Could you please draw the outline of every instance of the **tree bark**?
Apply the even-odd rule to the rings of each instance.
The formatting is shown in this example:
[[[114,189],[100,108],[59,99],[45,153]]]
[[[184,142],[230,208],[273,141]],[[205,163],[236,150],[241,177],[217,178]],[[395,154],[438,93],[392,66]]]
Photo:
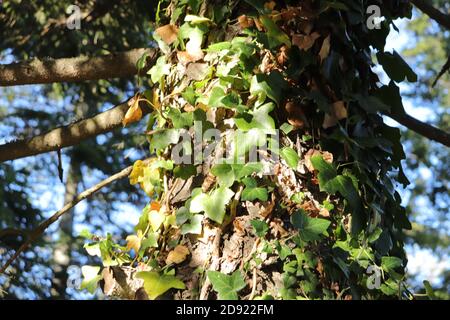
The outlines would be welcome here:
[[[36,59],[4,65],[0,65],[0,86],[11,86],[31,84],[44,84],[58,82],[77,82],[113,78],[129,77],[138,73],[136,62],[145,53],[152,57],[156,50],[140,48],[127,51],[96,57],[82,57],[55,59]]]
[[[73,226],[73,215],[74,207],[67,214],[62,216],[60,220],[59,237],[58,243],[53,254],[53,269],[54,275],[52,281],[52,285],[51,292],[53,299],[57,299],[64,300],[66,297],[66,292],[68,276],[67,272],[72,260]],[[72,157],[65,187],[64,203],[72,202],[76,199],[78,192],[78,186],[81,179],[80,163]]]

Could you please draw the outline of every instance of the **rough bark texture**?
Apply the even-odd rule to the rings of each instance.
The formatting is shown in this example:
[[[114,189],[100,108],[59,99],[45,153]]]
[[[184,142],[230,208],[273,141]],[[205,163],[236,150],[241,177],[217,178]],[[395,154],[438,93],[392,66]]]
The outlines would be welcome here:
[[[129,107],[128,103],[125,102],[109,110],[99,114],[91,118],[85,119],[70,125],[57,128],[38,136],[28,139],[18,141],[14,141],[0,146],[0,162],[21,158],[57,150],[66,147],[78,144],[83,140],[114,130],[122,125],[122,121]],[[147,109],[141,108],[144,114],[147,112]]]
[[[113,78],[128,77],[135,75],[137,72],[136,63],[143,54],[147,53],[151,56],[155,54],[155,50],[140,48],[128,51],[97,57],[81,57],[57,59],[36,59],[5,65],[0,65],[0,86],[11,86],[31,84],[42,84],[58,82],[79,82],[83,81]]]

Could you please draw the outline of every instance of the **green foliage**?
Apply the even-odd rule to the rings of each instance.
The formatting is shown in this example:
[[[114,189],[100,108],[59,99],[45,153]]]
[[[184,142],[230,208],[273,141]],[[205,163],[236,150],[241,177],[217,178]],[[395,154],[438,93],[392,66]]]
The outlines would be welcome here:
[[[138,273],[136,277],[144,280],[144,288],[150,299],[154,300],[155,299],[163,294],[172,288],[177,289],[184,289],[185,287],[184,283],[173,275],[161,274],[155,271],[149,272],[144,271]]]
[[[246,284],[241,275],[240,271],[236,271],[230,275],[227,275],[220,272],[214,271],[208,271],[207,274],[208,278],[211,282],[214,290],[218,293],[218,298],[221,300],[238,300],[238,292],[244,288]]]
[[[307,242],[311,241],[320,240],[321,235],[328,235],[327,230],[331,223],[330,221],[324,219],[318,218],[314,218],[308,217],[303,211],[298,211],[291,216],[291,221],[295,228],[299,229],[299,234],[303,241]]]

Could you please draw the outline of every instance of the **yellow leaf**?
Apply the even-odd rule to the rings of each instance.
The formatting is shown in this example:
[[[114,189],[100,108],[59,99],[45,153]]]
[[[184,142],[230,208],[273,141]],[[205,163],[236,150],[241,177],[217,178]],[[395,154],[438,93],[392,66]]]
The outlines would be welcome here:
[[[331,39],[329,34],[325,39],[322,45],[321,49],[319,53],[320,61],[323,62],[328,56],[330,52]]]
[[[179,264],[183,262],[189,254],[189,249],[183,245],[179,245],[175,247],[175,249],[170,252],[169,253],[166,259],[166,264],[168,265],[173,263],[174,264]]]
[[[129,251],[133,248],[136,254],[140,251],[139,250],[141,245],[141,238],[136,235],[130,235],[126,237],[127,245],[127,250]]]
[[[129,176],[130,184],[134,185],[140,182],[144,173],[144,162],[141,160],[137,160],[133,165],[132,171]]]
[[[143,114],[141,109],[139,105],[139,101],[140,95],[136,95],[136,96],[129,100],[128,104],[130,107],[125,115],[124,119],[122,120],[122,124],[125,126],[131,123],[139,121],[142,118]]]
[[[156,232],[161,226],[164,222],[165,218],[165,214],[161,212],[155,210],[151,210],[148,215],[149,215],[149,219],[150,225],[153,231]]]
[[[173,43],[177,38],[178,34],[178,28],[174,25],[170,24],[159,27],[155,31],[155,33],[160,36],[163,41],[167,44],[169,45]]]

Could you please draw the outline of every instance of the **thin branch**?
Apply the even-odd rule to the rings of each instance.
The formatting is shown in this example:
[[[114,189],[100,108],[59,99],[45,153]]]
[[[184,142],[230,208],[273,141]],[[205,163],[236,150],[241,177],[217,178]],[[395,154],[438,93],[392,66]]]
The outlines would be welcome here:
[[[0,274],[4,273],[14,260],[23,252],[37,239],[43,234],[48,227],[54,223],[63,215],[68,212],[76,205],[83,200],[91,196],[99,190],[115,181],[123,178],[127,176],[131,173],[133,166],[130,166],[117,173],[102,181],[96,185],[84,191],[77,196],[76,196],[74,200],[65,204],[64,207],[55,213],[49,218],[43,222],[35,229],[30,233],[30,237],[24,242],[14,254],[3,266],[0,270]],[[148,159],[144,161],[150,161]]]
[[[450,30],[450,15],[442,12],[431,4],[430,5],[431,0],[411,0],[411,4],[412,3],[423,12],[442,26]]]
[[[122,121],[129,107],[128,101],[119,105],[97,115],[91,118],[85,119],[67,126],[62,126],[40,135],[33,138],[9,142],[0,146],[0,163],[5,161],[12,160],[58,150],[65,147],[76,145],[87,139],[104,133],[112,131],[117,128],[122,126]],[[144,116],[150,110],[145,107],[141,107]]]
[[[138,73],[136,62],[144,53],[148,53],[151,61],[155,56],[156,50],[140,48],[118,53],[95,57],[80,57],[56,59],[36,59],[4,65],[0,65],[0,86],[11,86],[31,84],[42,84],[58,82],[80,82],[90,80],[129,77]]]
[[[440,143],[450,148],[450,134],[440,129],[428,124],[418,120],[407,114],[403,113],[404,114],[388,114],[387,116],[395,120],[409,129],[429,139]]]

